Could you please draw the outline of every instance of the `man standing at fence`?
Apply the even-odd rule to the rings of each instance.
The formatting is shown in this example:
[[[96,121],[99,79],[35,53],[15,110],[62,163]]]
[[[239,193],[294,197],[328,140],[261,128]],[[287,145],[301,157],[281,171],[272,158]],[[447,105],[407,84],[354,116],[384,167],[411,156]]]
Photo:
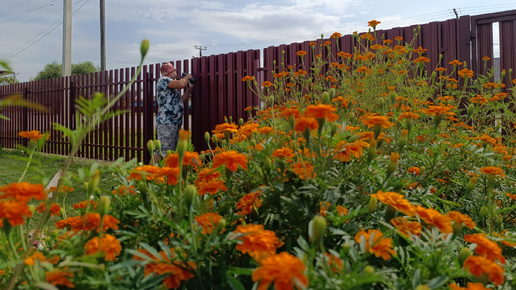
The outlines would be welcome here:
[[[188,100],[194,85],[190,81],[192,75],[188,74],[180,79],[176,79],[177,75],[177,70],[171,62],[166,62],[161,65],[161,77],[157,82],[157,87],[156,92],[157,96],[158,112],[156,116],[156,124],[157,138],[161,143],[161,152],[155,152],[154,158],[154,162],[158,162],[161,158],[166,156],[168,150],[175,151],[178,141],[179,135],[179,131],[182,125],[184,110],[184,101]],[[180,94],[179,90],[185,88],[183,95]]]

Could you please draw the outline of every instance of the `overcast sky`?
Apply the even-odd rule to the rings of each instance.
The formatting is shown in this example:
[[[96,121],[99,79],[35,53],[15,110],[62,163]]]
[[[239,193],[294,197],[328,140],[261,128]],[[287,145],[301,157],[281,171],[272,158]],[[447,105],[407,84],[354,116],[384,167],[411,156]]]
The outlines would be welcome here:
[[[169,60],[184,60],[200,54],[196,46],[207,47],[201,54],[209,55],[226,53],[317,39],[323,34],[328,37],[335,31],[344,35],[357,31],[362,32],[367,31],[367,22],[374,19],[381,21],[380,29],[405,26],[455,18],[454,8],[458,15],[472,15],[516,9],[516,2],[504,0],[453,0],[414,1],[402,0],[223,0],[218,1],[178,0],[106,0],[106,69],[114,69],[135,66],[139,61],[139,44],[144,39],[149,39],[151,47],[145,64],[156,63]],[[28,81],[52,61],[62,62],[63,10],[63,0],[0,0],[0,58],[8,61],[20,82]],[[72,64],[91,60],[96,66],[100,66],[100,32],[99,1],[83,0],[72,0]]]

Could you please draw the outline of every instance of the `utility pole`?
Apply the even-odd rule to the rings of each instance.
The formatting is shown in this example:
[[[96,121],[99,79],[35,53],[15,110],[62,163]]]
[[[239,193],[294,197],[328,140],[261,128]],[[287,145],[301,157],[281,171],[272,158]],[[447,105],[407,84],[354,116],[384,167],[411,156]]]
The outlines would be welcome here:
[[[62,58],[62,76],[71,76],[71,48],[72,26],[72,0],[63,0],[63,35]]]
[[[199,57],[202,57],[202,50],[206,50],[207,48],[208,47],[198,46],[197,45],[193,47],[195,47],[195,49],[199,49]]]
[[[100,53],[101,59],[101,71],[105,71],[106,69],[106,60],[105,33],[105,0],[100,0],[100,43],[101,49]]]

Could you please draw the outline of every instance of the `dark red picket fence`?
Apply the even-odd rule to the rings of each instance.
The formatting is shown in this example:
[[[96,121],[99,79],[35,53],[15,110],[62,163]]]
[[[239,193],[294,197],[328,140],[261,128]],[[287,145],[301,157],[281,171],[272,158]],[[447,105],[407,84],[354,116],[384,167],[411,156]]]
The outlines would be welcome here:
[[[216,124],[222,123],[225,117],[232,117],[235,122],[240,118],[246,119],[245,107],[260,105],[260,100],[242,81],[243,76],[255,76],[259,85],[264,81],[273,81],[274,75],[290,65],[307,70],[312,64],[310,41],[270,47],[263,49],[263,65],[261,65],[260,50],[241,51],[174,62],[179,72],[191,72],[198,81],[191,98],[191,112],[187,111],[189,106],[185,104],[184,128],[192,131],[192,141],[197,151],[207,149],[204,134],[213,130]],[[70,128],[76,128],[76,101],[79,96],[91,98],[95,92],[103,93],[111,98],[115,96],[125,88],[136,73],[137,67],[132,67],[84,75],[0,86],[0,99],[16,94],[22,95],[24,99],[41,104],[48,109],[43,112],[31,108],[9,107],[3,109],[0,113],[8,117],[9,121],[0,119],[0,147],[14,148],[28,143],[17,133],[26,130],[37,130],[50,133],[50,138],[43,149],[45,153],[65,155],[70,151],[70,141],[54,128],[54,122]],[[483,72],[484,65],[483,56],[490,56],[487,67],[493,67],[493,23],[499,23],[500,69],[506,71],[505,84],[516,78],[514,70],[509,76],[509,69],[516,68],[516,10],[463,17],[444,21],[376,31],[376,40],[392,39],[400,35],[406,43],[413,41],[415,47],[420,46],[428,50],[423,55],[431,59],[427,66],[432,69],[438,66],[451,68],[450,61],[455,60],[466,61],[469,68],[477,74]],[[78,157],[102,160],[114,160],[120,157],[147,162],[151,159],[146,147],[147,141],[154,138],[154,114],[157,109],[154,104],[155,84],[159,76],[160,64],[144,65],[140,74],[136,76],[136,80],[116,104],[113,110],[123,110],[123,113],[106,122],[97,125],[94,131],[87,135],[78,153]],[[344,35],[330,45],[331,52],[334,56],[340,51],[352,53],[355,39],[352,35]],[[304,66],[296,52],[301,50],[308,52]],[[320,39],[315,41],[320,44],[329,39]],[[325,55],[328,50],[313,52]],[[420,32],[414,40],[415,33],[419,28]]]

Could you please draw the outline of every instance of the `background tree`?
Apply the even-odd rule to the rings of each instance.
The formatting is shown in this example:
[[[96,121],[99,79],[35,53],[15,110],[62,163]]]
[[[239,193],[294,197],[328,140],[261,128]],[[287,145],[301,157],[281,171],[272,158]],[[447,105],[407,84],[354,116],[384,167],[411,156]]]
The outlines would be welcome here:
[[[9,75],[5,76],[1,76],[0,79],[0,84],[3,84],[1,83],[6,82],[8,84],[12,84],[19,83],[19,82],[14,75]]]
[[[62,65],[54,60],[54,61],[46,65],[44,69],[38,73],[34,80],[40,80],[44,79],[57,78],[62,76]],[[86,74],[99,71],[99,68],[94,66],[93,62],[89,61],[84,61],[84,62],[73,64],[71,70],[72,75]]]

